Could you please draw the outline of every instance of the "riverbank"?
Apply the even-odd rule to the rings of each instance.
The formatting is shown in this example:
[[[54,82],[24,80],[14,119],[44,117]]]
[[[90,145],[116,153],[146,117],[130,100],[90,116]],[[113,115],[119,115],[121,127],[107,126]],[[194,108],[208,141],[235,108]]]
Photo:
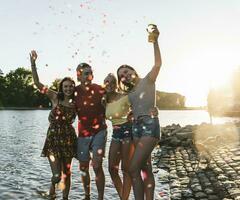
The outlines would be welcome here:
[[[219,125],[212,125],[204,123],[200,125],[188,125],[183,127],[175,124],[168,126],[162,128],[162,138],[160,144],[159,142],[161,148],[157,148],[153,155],[153,162],[155,167],[156,181],[161,182],[163,189],[157,194],[160,199],[170,199],[174,200],[187,199],[185,200],[202,199],[218,200],[225,199],[240,199],[240,147],[239,143],[240,123],[227,123]]]
[[[52,108],[38,107],[0,107],[0,110],[49,110]]]
[[[50,106],[49,108],[43,107],[0,107],[0,110],[50,110],[51,108]],[[179,109],[179,111],[184,110],[206,110],[206,108],[202,107],[187,107],[183,108],[162,108],[158,110],[171,110],[175,111],[174,110],[178,111]]]

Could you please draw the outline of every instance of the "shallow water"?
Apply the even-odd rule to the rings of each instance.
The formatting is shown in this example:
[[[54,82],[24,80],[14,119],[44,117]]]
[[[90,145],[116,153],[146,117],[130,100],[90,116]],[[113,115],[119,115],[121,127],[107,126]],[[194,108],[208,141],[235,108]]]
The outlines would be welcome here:
[[[37,199],[45,199],[41,194],[42,191],[47,191],[50,182],[51,174],[49,165],[47,159],[40,157],[41,151],[46,134],[48,123],[47,119],[49,111],[43,111],[38,110],[34,111],[0,111],[0,176],[0,199]],[[193,124],[199,124],[203,122],[209,122],[209,118],[207,112],[193,110],[195,111],[160,111],[160,120],[161,126],[165,126],[174,123],[182,125]],[[70,199],[80,199],[83,194],[83,190],[77,161],[73,159],[72,176],[72,188],[70,194]],[[105,158],[104,163],[104,167],[106,179],[105,195],[105,199],[119,199],[116,191],[111,181],[110,176],[107,170],[107,161]],[[161,199],[157,194],[168,191],[168,185],[165,185],[157,181],[162,174],[156,173],[156,192],[155,199]],[[96,199],[96,190],[93,171],[91,170],[92,199]],[[214,118],[213,123],[222,123],[236,120],[236,118]],[[111,129],[109,129],[107,148],[107,153],[111,135]],[[132,192],[129,199],[133,199]],[[61,195],[59,190],[58,197],[62,196]]]

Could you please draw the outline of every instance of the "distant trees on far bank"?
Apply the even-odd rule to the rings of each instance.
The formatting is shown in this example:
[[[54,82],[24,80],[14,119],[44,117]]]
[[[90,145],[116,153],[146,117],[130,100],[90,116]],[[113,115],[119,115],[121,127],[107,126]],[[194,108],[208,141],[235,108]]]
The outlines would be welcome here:
[[[18,68],[14,71],[11,71],[7,74],[4,77],[2,73],[0,76],[0,107],[4,108],[5,107],[15,107],[19,108],[24,107],[48,107],[50,106],[50,102],[46,96],[46,95],[41,94],[39,90],[34,87],[31,71],[24,68]]]
[[[0,108],[8,107],[25,108],[25,107],[30,108],[48,108],[52,106],[48,98],[37,89],[34,85],[31,72],[30,70],[23,68],[18,68],[15,70],[10,72],[4,76],[4,74],[0,72]],[[185,108],[185,97],[181,95],[176,93],[172,93],[162,92],[157,91],[156,96],[156,104],[159,109],[181,109]],[[52,90],[57,90],[60,79],[55,79],[51,86],[50,86]]]
[[[156,94],[156,104],[159,109],[181,109],[185,108],[185,103],[186,99],[185,96],[183,96],[177,93],[170,93],[157,91]]]

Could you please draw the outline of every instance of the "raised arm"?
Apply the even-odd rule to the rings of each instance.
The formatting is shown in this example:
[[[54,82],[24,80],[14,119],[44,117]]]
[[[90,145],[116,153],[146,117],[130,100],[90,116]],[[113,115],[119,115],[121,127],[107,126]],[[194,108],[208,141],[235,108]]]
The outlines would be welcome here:
[[[40,82],[39,79],[36,67],[36,60],[38,56],[35,50],[32,50],[30,54],[30,58],[32,74],[34,82],[34,83],[41,92],[47,94],[47,95],[53,103],[54,102],[57,100],[57,92],[53,91],[54,90],[49,89]]]
[[[159,32],[157,26],[154,26],[153,29],[152,35],[153,34],[155,38],[153,43],[154,51],[154,65],[149,74],[150,79],[154,82],[155,82],[160,70],[160,68],[162,64],[162,62],[160,50],[158,42]]]

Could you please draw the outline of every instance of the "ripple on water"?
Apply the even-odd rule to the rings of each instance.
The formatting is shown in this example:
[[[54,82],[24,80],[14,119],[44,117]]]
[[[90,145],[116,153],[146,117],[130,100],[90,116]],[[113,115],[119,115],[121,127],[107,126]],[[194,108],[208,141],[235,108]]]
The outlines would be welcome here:
[[[0,143],[1,150],[0,155],[0,199],[9,199],[13,200],[24,199],[29,199],[40,200],[44,198],[38,192],[47,192],[50,184],[51,174],[50,168],[47,159],[40,157],[41,152],[46,135],[48,124],[47,118],[49,111],[14,111],[10,112],[0,111],[0,134],[1,138]],[[78,161],[74,159],[73,161],[72,176],[72,186],[70,194],[70,199],[80,199],[84,194],[78,166]],[[106,178],[105,199],[119,199],[117,192],[112,182],[108,172],[107,153],[106,154],[106,158],[104,159],[103,166]],[[95,177],[92,169],[90,171],[91,176],[92,199],[97,199],[97,192],[95,184]],[[158,197],[160,191],[168,191],[165,186],[159,184],[156,177],[156,199],[160,199]],[[111,139],[111,132],[109,132],[106,152],[108,152],[109,147],[109,143]],[[129,200],[133,200],[133,193],[131,192]],[[60,199],[61,193],[62,192],[58,191],[57,194]]]

